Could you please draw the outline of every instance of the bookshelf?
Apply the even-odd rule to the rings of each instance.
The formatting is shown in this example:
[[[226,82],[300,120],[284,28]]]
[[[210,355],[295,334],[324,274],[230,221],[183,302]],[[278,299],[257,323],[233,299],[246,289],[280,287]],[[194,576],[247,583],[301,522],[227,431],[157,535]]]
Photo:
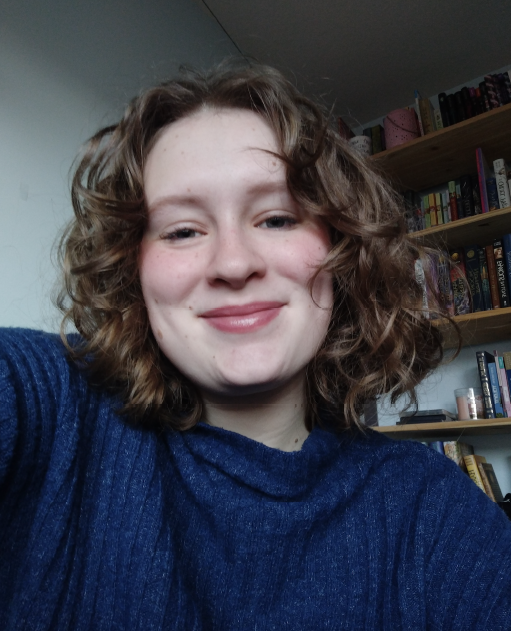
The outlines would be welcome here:
[[[419,191],[458,178],[462,175],[476,171],[475,156],[476,149],[481,147],[488,160],[500,158],[511,160],[511,103],[433,133],[377,154],[371,158],[381,167],[399,190],[409,189]]]
[[[476,172],[476,149],[481,147],[489,162],[500,157],[511,162],[511,103],[499,108],[375,155],[371,157],[399,190],[410,189],[417,191],[433,187],[466,174]],[[410,234],[410,238],[418,240],[423,245],[438,246],[448,249],[474,244],[484,245],[496,238],[511,232],[511,207],[480,215],[469,217]],[[445,439],[458,440],[462,437],[475,436],[511,435],[511,418],[482,420],[384,426],[371,428],[395,439]],[[511,339],[511,307],[454,317],[460,328],[464,347]],[[434,323],[444,331],[444,348],[453,348],[457,342],[446,322],[439,320]]]
[[[511,418],[500,418],[498,419],[484,419],[472,421],[462,421],[397,425],[373,427],[371,429],[395,439],[424,439],[436,437],[441,438],[448,438],[454,440],[459,440],[461,436],[468,436],[506,434],[511,434]]]

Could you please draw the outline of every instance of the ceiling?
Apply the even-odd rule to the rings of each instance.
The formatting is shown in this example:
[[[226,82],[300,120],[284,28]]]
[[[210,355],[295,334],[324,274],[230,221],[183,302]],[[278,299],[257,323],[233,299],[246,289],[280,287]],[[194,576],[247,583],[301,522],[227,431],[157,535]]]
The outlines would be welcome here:
[[[424,95],[433,95],[510,64],[511,2],[498,0],[394,0],[390,2],[325,0],[202,0],[242,53],[275,66],[291,77],[306,94],[319,98],[337,114],[348,117],[354,127],[384,115],[390,110],[410,104],[416,88]]]

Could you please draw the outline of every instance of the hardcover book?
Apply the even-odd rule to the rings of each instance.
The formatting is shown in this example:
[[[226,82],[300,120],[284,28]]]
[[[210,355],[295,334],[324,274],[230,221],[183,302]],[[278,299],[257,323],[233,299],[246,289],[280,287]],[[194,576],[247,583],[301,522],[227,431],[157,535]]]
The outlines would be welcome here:
[[[500,208],[506,208],[511,206],[511,200],[507,174],[507,168],[504,159],[498,159],[493,162],[497,187]]]
[[[510,302],[507,276],[506,269],[506,262],[504,256],[503,244],[501,239],[495,239],[493,243],[493,248],[499,296],[500,307],[505,308],[510,306]]]
[[[499,484],[492,465],[492,463],[480,462],[478,466],[484,470],[486,474],[488,480],[496,502],[500,502],[504,501],[503,495]]]
[[[463,216],[466,217],[473,216],[475,213],[474,198],[472,182],[470,175],[467,175],[460,177],[460,183],[461,195],[463,210]]]
[[[487,463],[478,462],[478,468],[484,488],[485,492],[492,501],[496,502],[487,474],[482,465]]]
[[[451,220],[454,221],[458,219],[458,212],[456,190],[456,182],[453,180],[448,182],[449,200],[450,210],[451,216]]]
[[[468,473],[470,477],[479,487],[482,491],[486,493],[485,489],[478,466],[479,462],[486,462],[485,457],[477,455],[467,455],[469,456],[464,456],[464,460],[467,467]]]
[[[476,149],[476,157],[478,177],[482,213],[486,213],[489,212],[489,203],[487,189],[487,181],[491,176],[490,170],[486,159],[481,148]]]
[[[489,245],[485,247],[486,257],[488,269],[488,274],[492,304],[493,309],[497,309],[500,308],[500,300],[497,277],[495,261],[493,249],[493,245]]]
[[[492,301],[490,287],[486,254],[485,250],[482,248],[478,248],[480,277],[483,302],[485,311],[492,310]]]
[[[491,419],[496,418],[492,392],[489,376],[488,365],[488,357],[490,354],[483,351],[477,351],[476,354],[477,364],[479,375],[482,391],[485,414],[485,419]]]
[[[468,471],[464,460],[464,456],[473,455],[474,453],[474,449],[472,445],[459,441],[444,441],[444,451],[445,455],[456,463],[464,472],[468,474]]]
[[[462,249],[457,249],[450,252],[451,267],[450,271],[451,279],[451,284],[453,293],[454,311],[455,315],[462,315],[470,313],[470,306],[469,291],[466,279],[466,273],[463,258],[463,254]]]
[[[472,312],[479,312],[485,310],[481,281],[479,254],[479,247],[475,245],[464,247],[466,275],[470,291],[470,295],[472,308]]]
[[[500,386],[502,404],[505,417],[511,418],[511,400],[510,393],[503,357],[496,351],[494,351],[495,362]]]
[[[505,418],[504,410],[502,404],[499,380],[495,360],[493,356],[491,362],[488,358],[488,372],[490,384],[494,406],[496,418]]]
[[[503,251],[505,267],[509,293],[511,294],[511,234],[505,234],[502,238]]]

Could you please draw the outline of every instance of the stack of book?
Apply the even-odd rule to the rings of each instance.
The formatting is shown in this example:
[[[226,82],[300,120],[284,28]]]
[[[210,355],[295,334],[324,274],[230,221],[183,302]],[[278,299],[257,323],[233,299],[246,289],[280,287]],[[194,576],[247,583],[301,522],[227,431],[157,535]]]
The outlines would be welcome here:
[[[477,364],[482,390],[485,415],[486,419],[499,418],[511,418],[511,351],[500,354],[495,350],[492,354],[486,351],[478,351],[476,354]]]
[[[457,441],[434,441],[426,444],[430,447],[443,454],[455,462],[479,487],[484,492],[495,502],[502,502],[504,498],[492,465],[486,461],[485,457],[475,454],[473,446],[463,442]]]

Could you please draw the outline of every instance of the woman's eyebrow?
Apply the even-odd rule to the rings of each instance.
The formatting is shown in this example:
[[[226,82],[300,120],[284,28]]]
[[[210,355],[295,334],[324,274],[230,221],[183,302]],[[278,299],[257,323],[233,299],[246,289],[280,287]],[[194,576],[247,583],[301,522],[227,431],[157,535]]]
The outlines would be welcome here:
[[[196,206],[199,202],[199,197],[192,194],[173,194],[169,195],[165,195],[157,198],[152,203],[147,205],[148,212],[154,213],[168,206]]]

